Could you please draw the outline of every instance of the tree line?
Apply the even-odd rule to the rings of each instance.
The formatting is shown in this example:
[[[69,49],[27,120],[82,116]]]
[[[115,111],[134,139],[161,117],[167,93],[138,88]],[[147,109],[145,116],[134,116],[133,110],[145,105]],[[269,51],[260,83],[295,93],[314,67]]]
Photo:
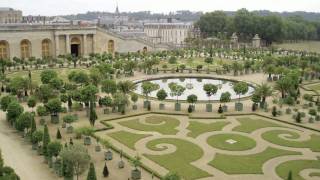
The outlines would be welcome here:
[[[286,40],[291,40],[295,41],[302,40],[320,40],[320,21],[308,21],[303,18],[299,16],[286,17],[282,17],[276,14],[271,14],[263,16],[245,9],[240,9],[232,16],[228,16],[228,14],[222,11],[216,11],[204,14],[200,18],[200,20],[195,23],[196,27],[200,28],[203,37],[216,37],[222,39],[226,39],[236,32],[238,36],[240,41],[248,41],[252,39],[255,34],[259,34],[262,39],[266,41],[267,45],[270,45],[274,42],[280,42]]]

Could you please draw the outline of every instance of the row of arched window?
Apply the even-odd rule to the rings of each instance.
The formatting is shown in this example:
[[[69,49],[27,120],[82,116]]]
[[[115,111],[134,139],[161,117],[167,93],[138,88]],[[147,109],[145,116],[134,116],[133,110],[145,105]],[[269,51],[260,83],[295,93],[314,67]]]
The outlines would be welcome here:
[[[30,41],[26,39],[25,39],[20,42],[20,53],[21,59],[27,59],[31,57],[32,55],[32,45]],[[51,54],[52,48],[52,44],[51,40],[47,39],[44,39],[42,42],[41,46],[42,48],[42,57],[45,58],[52,56],[52,52]],[[0,59],[9,59],[10,57],[10,46],[8,42],[3,40],[1,41],[0,42]]]

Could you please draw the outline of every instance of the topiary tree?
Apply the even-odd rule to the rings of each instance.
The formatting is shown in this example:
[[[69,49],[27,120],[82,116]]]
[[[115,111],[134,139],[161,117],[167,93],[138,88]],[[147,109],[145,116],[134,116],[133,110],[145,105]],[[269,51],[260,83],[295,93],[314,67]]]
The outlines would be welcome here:
[[[73,175],[77,175],[77,179],[79,179],[79,175],[86,171],[90,162],[90,157],[87,150],[85,146],[80,144],[75,143],[73,144],[72,142],[72,145],[70,145],[65,148],[63,148],[59,155],[62,159],[64,164],[65,164],[65,170],[64,177],[66,177],[70,178],[70,176],[73,177]]]
[[[90,109],[89,120],[92,127],[95,125],[95,122],[98,118],[97,114],[94,108],[92,103],[91,102]]]
[[[106,162],[105,165],[103,169],[103,175],[104,177],[108,177],[109,176],[109,172]]]
[[[177,103],[179,103],[179,99],[178,101],[179,96],[181,96],[184,92],[186,89],[186,88],[173,82],[169,84],[169,87],[171,91],[171,96],[175,96],[177,97],[176,101],[177,99]]]
[[[261,96],[259,94],[255,93],[254,93],[252,97],[251,98],[252,102],[253,101],[252,107],[252,111],[256,111],[256,110],[258,106],[258,102],[259,104],[261,100]]]
[[[17,98],[11,95],[7,95],[2,97],[0,102],[1,108],[3,111],[7,111],[8,106],[11,102],[16,101],[17,101]]]
[[[236,83],[233,87],[233,88],[235,92],[239,97],[238,99],[240,104],[240,99],[241,95],[243,95],[247,93],[249,89],[248,86],[248,84],[244,82],[240,82]]]
[[[58,76],[57,72],[53,70],[46,70],[42,71],[40,75],[41,81],[43,84],[47,84],[49,83],[51,79],[57,78]]]
[[[139,96],[137,94],[133,93],[131,95],[131,100],[135,105],[138,100]]]
[[[208,102],[210,105],[210,97],[216,93],[218,89],[218,87],[216,85],[212,84],[204,84],[203,87],[203,89],[206,93],[208,97]]]
[[[47,110],[51,113],[51,122],[56,124],[59,123],[59,112],[63,111],[62,110],[61,104],[62,104],[60,100],[61,99],[56,98],[54,99],[49,100],[49,101],[45,106]]]
[[[33,108],[36,106],[37,102],[36,98],[34,96],[30,96],[28,99],[27,104],[29,108],[32,108],[32,112],[33,112]]]
[[[143,82],[141,86],[142,90],[142,93],[146,96],[146,100],[147,104],[151,104],[149,102],[148,96],[149,98],[149,96],[152,92],[157,90],[158,88],[159,90],[159,85],[151,82],[149,81],[145,81],[147,82]]]
[[[56,135],[56,139],[62,139],[62,136],[60,131],[58,127]]]
[[[278,116],[277,115],[277,110],[276,106],[273,106],[272,111],[273,118],[274,117]]]
[[[231,93],[229,92],[225,92],[221,94],[220,99],[220,103],[224,103],[224,109],[225,107],[224,112],[226,112],[227,108],[226,103],[230,102],[231,100]]]
[[[191,113],[193,110],[194,112],[195,106],[196,101],[197,103],[198,97],[196,95],[192,94],[187,97],[187,101],[190,105],[189,106],[188,112]]]
[[[62,144],[58,141],[52,141],[54,142],[50,142],[47,147],[47,151],[48,151],[47,153],[50,158],[54,156],[54,157],[58,156],[60,152],[62,149]]]
[[[292,171],[289,171],[288,175],[287,180],[293,180],[292,173]]]
[[[41,130],[36,130],[36,131],[32,133],[31,140],[32,144],[36,145],[43,140],[43,131]]]
[[[94,165],[91,161],[89,171],[87,176],[87,180],[97,180],[95,169]]]
[[[42,143],[43,141],[43,154],[47,157],[49,156],[48,151],[48,145],[50,142],[50,137],[48,128],[46,124],[45,123],[44,129]]]
[[[17,118],[15,126],[17,130],[22,131],[24,131],[26,129],[28,130],[31,126],[34,121],[34,115],[29,112],[25,112],[21,114],[19,114],[21,115]]]
[[[164,89],[162,89],[158,91],[156,95],[157,95],[158,100],[162,102],[163,101],[167,98],[168,94],[167,93]],[[164,109],[164,104],[162,103],[160,103],[159,106],[160,109]]]
[[[11,124],[12,126],[16,121],[16,120],[20,115],[21,114],[23,113],[24,109],[17,101],[13,101],[11,102],[10,102],[7,108],[7,119]]]

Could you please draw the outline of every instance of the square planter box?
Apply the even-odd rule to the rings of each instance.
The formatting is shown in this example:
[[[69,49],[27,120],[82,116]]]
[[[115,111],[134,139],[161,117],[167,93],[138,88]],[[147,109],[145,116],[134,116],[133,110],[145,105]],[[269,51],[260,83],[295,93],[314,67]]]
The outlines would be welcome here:
[[[74,130],[73,126],[68,126],[67,129],[67,134],[69,134],[73,133],[73,128]]]
[[[51,116],[51,123],[54,124],[58,124],[59,122],[59,116],[58,115],[56,116]]]
[[[223,112],[227,112],[228,110],[228,106],[224,105],[223,107],[222,105]]]
[[[118,168],[121,169],[123,169],[125,165],[124,161],[122,160],[120,160],[118,164]]]
[[[162,110],[166,109],[165,108],[165,104],[161,103],[159,105],[159,109]]]
[[[84,139],[84,145],[91,145],[91,138],[88,136],[87,135]]]
[[[131,176],[132,180],[140,180],[141,178],[141,171],[136,169],[131,171]]]
[[[133,111],[134,110],[138,110],[136,109],[138,108],[136,104],[132,106]]]
[[[206,104],[206,112],[212,112],[212,104]]]
[[[108,160],[106,161],[111,160],[113,159],[113,154],[110,150],[106,152],[105,153],[105,160]]]
[[[235,103],[235,110],[238,111],[242,111],[243,109],[243,104],[238,102],[239,103]]]
[[[148,106],[150,103],[150,101],[144,101],[144,106],[142,107],[147,108],[148,108]]]
[[[181,111],[181,104],[179,103],[175,103],[175,111]]]

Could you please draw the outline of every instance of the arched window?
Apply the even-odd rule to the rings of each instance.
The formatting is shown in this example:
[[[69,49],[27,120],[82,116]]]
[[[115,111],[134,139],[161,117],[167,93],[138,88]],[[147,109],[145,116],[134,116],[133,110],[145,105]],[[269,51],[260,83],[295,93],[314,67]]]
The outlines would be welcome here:
[[[143,53],[147,53],[148,50],[147,47],[144,47],[143,49]]]
[[[21,59],[27,59],[31,57],[31,44],[29,40],[24,40],[20,42],[22,43],[20,45],[21,49]]]
[[[43,58],[47,58],[51,56],[51,41],[48,39],[46,39],[42,41],[42,56]]]
[[[108,52],[112,54],[114,53],[115,49],[114,41],[113,40],[109,40],[108,43]]]
[[[7,41],[0,41],[0,59],[8,59],[9,57],[9,45]]]

